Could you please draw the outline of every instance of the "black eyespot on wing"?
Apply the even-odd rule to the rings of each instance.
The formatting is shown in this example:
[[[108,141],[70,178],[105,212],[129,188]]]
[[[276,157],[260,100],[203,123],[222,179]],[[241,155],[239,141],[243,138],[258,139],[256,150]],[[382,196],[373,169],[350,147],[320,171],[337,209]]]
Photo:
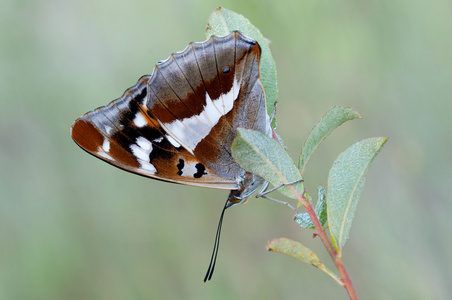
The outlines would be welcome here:
[[[230,72],[230,68],[229,67],[225,67],[223,70],[223,74],[226,74]]]
[[[185,165],[185,161],[183,159],[179,159],[179,163],[176,165],[178,169],[177,175],[181,176],[183,173],[183,171],[182,171]]]
[[[192,176],[195,178],[201,178],[202,176],[207,174],[206,169],[204,165],[200,163],[198,163],[195,165],[197,172]]]

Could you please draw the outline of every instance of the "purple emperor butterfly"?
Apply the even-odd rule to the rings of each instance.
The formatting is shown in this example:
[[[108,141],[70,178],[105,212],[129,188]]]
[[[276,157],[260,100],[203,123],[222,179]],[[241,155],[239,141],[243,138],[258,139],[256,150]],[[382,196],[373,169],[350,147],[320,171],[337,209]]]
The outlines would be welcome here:
[[[126,90],[123,96],[106,105],[85,114],[74,122],[71,129],[72,138],[83,150],[121,169],[144,176],[170,182],[202,187],[231,190],[225,208],[243,202],[263,184],[264,180],[259,177],[247,172],[236,163],[231,155],[231,145],[237,134],[237,128],[254,129],[270,136],[272,132],[266,106],[264,90],[260,82],[259,66],[261,51],[257,42],[245,36],[237,31],[222,37],[213,36],[201,43],[191,43],[181,52],[177,52],[155,66],[152,75],[141,76],[137,84]],[[211,278],[218,249],[219,237],[224,209],[220,221],[211,262],[205,280]]]

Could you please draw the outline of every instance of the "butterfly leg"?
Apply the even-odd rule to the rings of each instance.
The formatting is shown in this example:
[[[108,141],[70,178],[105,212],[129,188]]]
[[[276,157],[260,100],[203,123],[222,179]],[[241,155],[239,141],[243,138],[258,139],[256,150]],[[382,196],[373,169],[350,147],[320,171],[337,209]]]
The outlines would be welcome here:
[[[266,181],[263,186],[261,190],[257,193],[256,197],[261,197],[274,191],[284,186],[292,185],[298,183],[298,182],[302,182],[305,180],[301,179],[299,179],[291,182],[283,183],[269,190],[265,190],[268,188],[269,182]]]
[[[284,183],[269,190],[265,190],[269,187],[269,182],[265,182],[263,186],[260,191],[256,194],[256,198],[257,198],[261,197],[274,202],[285,205],[292,209],[293,210],[298,214],[298,210],[294,207],[288,202],[283,201],[272,198],[266,195],[284,186],[291,185],[303,181],[303,179],[302,179],[291,182],[285,183]]]
[[[279,200],[263,195],[264,196],[259,196],[265,199],[269,200],[276,203],[282,204],[287,206],[293,210],[294,210],[296,214],[298,214],[298,210],[289,203],[284,201]]]

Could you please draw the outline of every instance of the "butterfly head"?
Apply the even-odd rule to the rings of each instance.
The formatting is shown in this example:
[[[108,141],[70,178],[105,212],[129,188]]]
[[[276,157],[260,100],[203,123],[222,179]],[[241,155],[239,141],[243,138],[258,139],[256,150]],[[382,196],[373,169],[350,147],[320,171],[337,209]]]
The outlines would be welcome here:
[[[251,173],[247,172],[239,184],[240,188],[237,190],[231,190],[231,191],[228,197],[228,203],[227,208],[237,204],[245,203],[248,197],[252,195],[255,191],[259,189],[265,181],[265,180]]]

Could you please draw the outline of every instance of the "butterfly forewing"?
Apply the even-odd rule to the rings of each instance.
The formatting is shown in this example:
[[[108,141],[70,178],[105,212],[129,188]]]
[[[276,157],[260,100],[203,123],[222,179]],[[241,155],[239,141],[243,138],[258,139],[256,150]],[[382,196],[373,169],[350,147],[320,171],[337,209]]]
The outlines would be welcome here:
[[[88,152],[118,167],[141,175],[172,182],[205,187],[235,190],[240,188],[240,181],[244,178],[245,172],[233,159],[230,153],[231,144],[237,134],[236,129],[240,127],[254,129],[267,133],[269,129],[263,89],[259,81],[259,63],[260,49],[257,43],[236,31],[224,37],[213,37],[202,43],[191,43],[184,51],[173,54],[165,61],[157,64],[152,75],[143,76],[136,85],[128,89],[122,97],[84,115],[73,123],[71,133],[73,138],[78,145]]]

